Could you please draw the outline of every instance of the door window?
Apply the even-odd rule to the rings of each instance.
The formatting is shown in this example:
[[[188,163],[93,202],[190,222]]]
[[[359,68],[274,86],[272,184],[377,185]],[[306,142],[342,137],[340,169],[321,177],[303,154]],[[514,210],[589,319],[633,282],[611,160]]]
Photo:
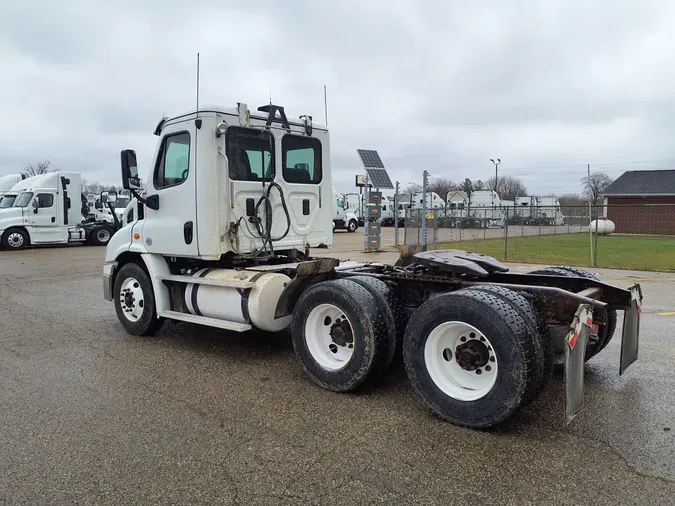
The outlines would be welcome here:
[[[41,208],[47,208],[52,207],[54,198],[52,194],[38,194],[36,197],[38,201],[38,207]]]
[[[157,164],[154,175],[154,188],[160,189],[178,185],[182,183],[188,178],[189,172],[190,140],[190,136],[188,132],[175,133],[165,137],[159,154]]]
[[[229,127],[226,134],[227,154],[230,179],[240,181],[273,181],[275,174],[274,139],[271,133],[254,129],[237,127]]]
[[[282,155],[283,177],[286,182],[292,183],[319,184],[322,179],[322,156],[321,143],[318,139],[311,137],[305,137],[293,135],[285,135],[282,140]]]

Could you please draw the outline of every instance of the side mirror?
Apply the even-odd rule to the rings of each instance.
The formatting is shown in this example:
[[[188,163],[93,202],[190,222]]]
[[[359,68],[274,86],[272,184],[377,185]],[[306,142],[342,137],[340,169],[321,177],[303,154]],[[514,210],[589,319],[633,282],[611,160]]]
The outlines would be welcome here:
[[[103,191],[100,195],[100,201],[103,203],[113,203],[117,201],[117,193],[114,191]]]
[[[33,211],[36,215],[38,212],[39,203],[37,198],[35,198],[32,202],[31,204],[33,208]]]
[[[123,150],[121,153],[121,164],[123,188],[129,190],[134,189],[132,190],[140,189],[140,181],[138,173],[136,154],[134,150]]]

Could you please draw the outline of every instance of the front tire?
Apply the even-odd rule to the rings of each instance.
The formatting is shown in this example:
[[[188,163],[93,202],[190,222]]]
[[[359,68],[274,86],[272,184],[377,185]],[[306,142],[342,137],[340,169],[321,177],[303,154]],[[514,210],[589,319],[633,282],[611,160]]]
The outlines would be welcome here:
[[[161,327],[164,320],[157,318],[155,300],[152,284],[148,275],[142,267],[135,263],[128,263],[122,266],[115,279],[114,294],[113,298],[118,319],[127,332],[134,335],[142,336],[155,334]]]
[[[349,233],[352,233],[356,231],[358,227],[356,220],[350,220],[348,224],[348,225],[347,229]]]
[[[388,351],[387,329],[384,317],[376,299],[362,286],[346,278],[317,283],[306,290],[296,304],[291,325],[291,334],[294,350],[306,374],[314,383],[328,390],[343,392],[353,390],[362,385],[371,375],[372,371],[379,371],[386,362]]]
[[[11,250],[20,250],[26,248],[29,244],[30,241],[28,235],[24,230],[15,228],[16,229],[10,229],[5,232],[2,237],[2,244],[3,248]]]
[[[493,294],[477,290],[460,290],[432,298],[419,307],[408,323],[403,346],[405,367],[413,388],[426,406],[439,417],[456,425],[474,428],[489,428],[501,424],[522,407],[538,388],[536,373],[537,356],[535,339],[522,316],[503,300]]]

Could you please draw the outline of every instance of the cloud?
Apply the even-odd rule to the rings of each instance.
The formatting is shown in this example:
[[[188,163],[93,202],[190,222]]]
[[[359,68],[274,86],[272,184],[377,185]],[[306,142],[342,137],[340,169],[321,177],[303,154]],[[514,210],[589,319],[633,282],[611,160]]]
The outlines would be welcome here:
[[[283,2],[161,1],[106,3],[72,0],[56,3],[34,0],[6,6],[0,20],[0,112],[0,175],[20,171],[26,163],[48,158],[55,167],[82,172],[87,179],[116,184],[119,179],[119,150],[136,148],[141,163],[149,167],[157,139],[151,132],[162,115],[187,111],[195,105],[195,54],[201,53],[201,102],[230,106],[241,100],[253,108],[268,101],[271,86],[273,102],[284,105],[290,115],[310,114],[323,122],[323,84],[327,85],[334,185],[341,191],[351,191],[355,174],[361,172],[356,148],[378,149],[394,180],[420,181],[422,169],[436,177],[488,179],[494,172],[488,158],[501,157],[500,171],[522,178],[532,193],[577,191],[587,163],[602,167],[615,177],[641,160],[655,161],[643,168],[668,168],[675,155],[670,133],[675,125],[675,68],[671,66],[673,4],[664,0],[635,3],[526,0],[515,5],[502,2],[358,1],[325,2],[288,0]]]

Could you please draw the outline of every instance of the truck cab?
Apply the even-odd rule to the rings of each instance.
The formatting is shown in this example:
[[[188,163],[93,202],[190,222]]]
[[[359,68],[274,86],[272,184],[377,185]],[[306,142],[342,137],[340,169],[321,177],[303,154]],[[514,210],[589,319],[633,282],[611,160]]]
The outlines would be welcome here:
[[[72,241],[85,241],[91,238],[94,244],[105,245],[115,230],[110,226],[101,227],[99,222],[90,222],[84,228],[81,201],[81,174],[69,172],[51,172],[24,179],[15,185],[8,194],[13,201],[3,199],[0,205],[0,242],[5,249],[22,249],[29,245],[58,244],[65,244]]]
[[[333,230],[340,229],[345,229],[351,233],[356,231],[359,225],[359,220],[357,212],[350,203],[346,196],[338,193],[333,189],[334,201],[333,226]]]

